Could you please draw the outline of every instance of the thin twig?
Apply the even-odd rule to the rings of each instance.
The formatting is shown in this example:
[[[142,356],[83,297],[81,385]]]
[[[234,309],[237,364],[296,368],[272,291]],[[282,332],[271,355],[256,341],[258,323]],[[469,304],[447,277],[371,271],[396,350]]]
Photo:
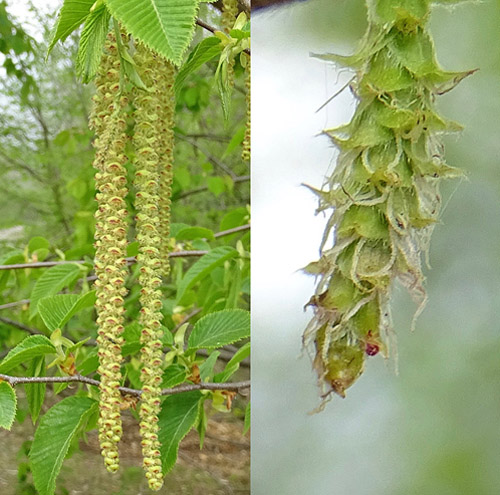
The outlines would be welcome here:
[[[208,24],[204,21],[198,18],[196,20],[196,24],[203,28],[212,33],[215,33],[216,31],[220,31],[220,29],[218,29]]]
[[[9,319],[11,318],[1,317],[0,315],[0,322],[1,322],[27,332],[33,335],[37,335],[43,333],[33,328],[27,326],[19,322]]]
[[[20,384],[43,383],[64,383],[77,382],[99,387],[101,381],[80,375],[61,377],[19,377],[0,374],[0,380],[8,382],[12,387]],[[182,385],[171,388],[162,389],[161,395],[172,395],[197,390],[219,390],[238,391],[250,388],[250,380],[245,381],[222,383],[208,383],[190,384]],[[138,397],[142,394],[141,390],[124,387],[119,387],[120,392],[125,395],[133,395]]]
[[[207,186],[202,186],[186,191],[185,191],[177,195],[172,199],[177,200],[185,198],[194,194],[200,193],[208,190],[210,188]],[[243,176],[239,176],[232,180],[235,183],[245,182],[250,180],[250,175],[247,175]]]
[[[7,309],[18,306],[26,304],[29,304],[30,300],[31,299],[23,299],[23,300],[12,302],[1,305],[0,306],[0,310]]]
[[[90,263],[89,261],[83,260],[62,260],[58,261],[49,261],[29,263],[19,264],[4,265],[0,265],[0,270],[20,269],[39,268],[52,267],[52,266],[68,264],[81,264]],[[204,250],[192,250],[188,251],[181,251],[171,252],[168,256],[172,258],[181,257],[194,257],[206,255],[208,251]],[[129,257],[125,260],[131,264],[136,262],[135,257]]]
[[[207,158],[209,162],[218,167],[230,176],[234,181],[238,177],[230,168],[197,143],[198,142],[193,141],[186,137],[181,134],[175,135],[181,140],[186,142],[192,146],[197,149]]]
[[[229,229],[225,231],[217,232],[219,233],[214,234],[214,237],[217,238],[235,233],[246,230],[250,230],[250,224],[246,224],[241,226],[240,226]]]

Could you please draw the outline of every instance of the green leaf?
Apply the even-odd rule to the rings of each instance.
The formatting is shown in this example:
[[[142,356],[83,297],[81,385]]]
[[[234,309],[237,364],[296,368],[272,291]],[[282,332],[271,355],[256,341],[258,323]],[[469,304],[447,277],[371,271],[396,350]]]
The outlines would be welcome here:
[[[68,264],[57,265],[48,269],[43,274],[36,282],[31,293],[30,302],[30,318],[32,318],[38,313],[38,303],[41,298],[53,295],[76,280],[81,272],[80,268],[75,264],[68,263]]]
[[[198,413],[198,404],[202,396],[201,391],[193,391],[169,396],[163,403],[161,411],[159,415],[159,438],[161,445],[161,455],[164,474],[168,473],[175,464],[177,458],[179,443],[195,424]]]
[[[60,11],[52,33],[47,53],[47,58],[58,40],[63,41],[76,29],[83,23],[95,1],[96,0],[65,0],[63,5]]]
[[[175,386],[185,381],[186,377],[186,368],[178,364],[172,364],[166,368],[163,374],[162,379],[162,383],[161,388],[170,388]]]
[[[210,192],[211,192],[217,197],[221,194],[226,190],[225,182],[224,181],[221,177],[216,176],[214,177],[208,177],[207,180],[207,185]]]
[[[25,388],[29,409],[33,424],[35,424],[38,418],[45,397],[46,385],[45,383],[34,383],[30,384],[25,384]],[[45,376],[45,356],[40,356],[33,359],[29,368],[26,375],[36,377]]]
[[[177,303],[179,303],[186,290],[193,286],[197,282],[206,276],[215,268],[223,264],[227,260],[238,256],[238,252],[234,248],[227,246],[222,246],[214,249],[200,258],[186,273],[178,286],[177,297]]]
[[[203,40],[195,46],[189,55],[186,61],[182,66],[177,75],[174,86],[176,97],[178,100],[180,90],[181,90],[185,81],[189,74],[193,73],[195,71],[205,63],[216,57],[221,53],[223,46],[220,39],[214,36],[212,36]]]
[[[97,72],[101,59],[103,47],[109,28],[110,14],[104,4],[93,10],[88,16],[81,34],[78,52],[76,62],[76,70],[77,74],[85,84],[92,80]]]
[[[240,309],[234,309],[230,310],[223,310],[208,314],[197,321],[189,337],[188,342],[189,348],[215,348],[230,344],[250,336],[250,312]]]
[[[31,254],[32,253],[37,250],[42,249],[47,249],[51,246],[50,245],[48,240],[42,237],[38,236],[31,238],[28,244],[28,250]]]
[[[20,343],[10,351],[4,359],[0,361],[0,373],[6,373],[17,366],[21,363],[42,355],[55,353],[55,348],[47,337],[40,335],[32,335],[27,337]]]
[[[55,405],[43,416],[35,433],[33,443],[29,455],[31,461],[34,485],[40,495],[54,495],[56,480],[71,443],[81,428],[96,410],[98,405],[96,401],[86,397],[72,396],[64,399]]]
[[[226,365],[224,371],[215,375],[213,380],[216,382],[225,382],[239,369],[241,361],[250,355],[251,346],[250,342],[247,342],[235,353],[231,359]]]
[[[182,229],[175,234],[175,239],[178,241],[192,240],[201,238],[209,240],[215,240],[213,231],[207,228],[201,227],[188,227]]]
[[[16,415],[17,405],[17,400],[16,395],[13,389],[9,383],[2,381],[0,384],[0,427],[5,429],[10,430],[14,421]]]
[[[251,424],[251,403],[249,402],[246,407],[245,412],[244,425],[243,434],[246,434],[250,428]]]
[[[177,64],[181,63],[183,53],[189,45],[192,39],[198,7],[198,0],[107,0],[106,2],[113,16],[117,18],[132,35],[163,56]]]
[[[213,374],[213,370],[216,362],[220,354],[220,351],[213,351],[204,362],[200,365],[199,369],[201,382],[204,382],[211,378]]]
[[[85,308],[92,307],[96,299],[94,290],[81,295],[73,294],[59,294],[40,299],[38,306],[39,313],[48,329],[53,332],[56,328],[61,328],[78,312]]]

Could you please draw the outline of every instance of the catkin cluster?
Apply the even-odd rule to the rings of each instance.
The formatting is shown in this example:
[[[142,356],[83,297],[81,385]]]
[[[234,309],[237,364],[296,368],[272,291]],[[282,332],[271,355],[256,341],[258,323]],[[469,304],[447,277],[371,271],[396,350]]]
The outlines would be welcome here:
[[[127,159],[124,153],[126,140],[126,122],[123,116],[123,108],[127,103],[127,98],[120,93],[120,65],[115,37],[110,34],[106,42],[105,51],[96,80],[96,91],[90,125],[96,131],[94,167],[97,171],[95,176],[97,208],[96,215],[95,240],[96,304],[98,333],[100,389],[99,439],[106,468],[113,473],[119,468],[118,450],[117,446],[122,434],[120,411],[121,396],[119,390],[121,375],[120,368],[122,360],[121,349],[124,340],[121,335],[123,331],[124,297],[127,291],[124,285],[126,276],[127,210],[125,201],[127,180],[124,165]]]
[[[160,209],[168,213],[170,206],[170,191],[172,175],[172,145],[173,137],[171,127],[166,127],[173,123],[173,99],[172,90],[173,68],[167,71],[168,84],[165,84],[165,63],[156,55],[143,45],[139,45],[135,57],[143,82],[151,91],[136,89],[134,96],[134,113],[135,125],[133,142],[136,154],[135,166],[136,208],[137,212],[136,221],[137,239],[139,243],[139,253],[137,257],[140,272],[139,281],[141,288],[140,302],[141,306],[139,321],[141,325],[142,360],[141,379],[143,385],[140,408],[140,431],[142,440],[143,464],[150,488],[158,491],[163,483],[163,479],[158,432],[158,415],[160,411],[163,355],[162,351],[161,306],[160,276],[169,262],[161,259],[162,236],[169,231],[168,216],[160,222]],[[168,111],[164,108],[168,103]]]
[[[386,355],[393,336],[389,303],[391,286],[396,278],[408,290],[418,306],[412,325],[426,303],[422,262],[427,259],[430,236],[439,217],[441,202],[439,186],[443,179],[461,176],[460,171],[446,164],[440,134],[460,129],[457,124],[444,120],[435,109],[435,97],[451,89],[470,72],[445,72],[437,63],[432,39],[426,26],[429,15],[429,2],[370,0],[368,4],[369,27],[357,52],[351,56],[328,55],[321,57],[354,70],[355,75],[350,86],[358,101],[354,115],[348,125],[325,131],[340,152],[336,166],[323,191],[317,191],[321,211],[334,208],[323,238],[320,261],[309,264],[306,270],[320,277],[316,292],[309,303],[314,309],[314,316],[304,334],[304,345],[314,351],[314,365],[324,390],[343,396],[362,372],[365,358],[381,352]],[[333,229],[334,245],[326,250],[325,245]]]

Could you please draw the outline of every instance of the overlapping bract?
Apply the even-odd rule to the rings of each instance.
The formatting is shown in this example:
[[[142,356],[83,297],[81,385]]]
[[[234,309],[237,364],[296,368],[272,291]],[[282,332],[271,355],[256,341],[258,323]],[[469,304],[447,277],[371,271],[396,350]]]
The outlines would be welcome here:
[[[304,334],[304,345],[313,349],[315,367],[322,387],[343,397],[347,388],[352,385],[362,372],[365,358],[380,352],[386,356],[393,336],[389,300],[392,283],[397,278],[409,292],[418,306],[411,328],[427,301],[421,262],[427,258],[430,236],[439,216],[441,201],[439,186],[442,180],[462,176],[460,171],[446,164],[440,134],[461,129],[458,125],[442,118],[435,110],[435,96],[451,89],[471,72],[445,72],[437,64],[432,40],[426,27],[429,11],[429,2],[373,0],[369,2],[369,26],[359,49],[353,56],[325,55],[319,57],[356,70],[351,87],[359,102],[350,124],[325,131],[339,150],[337,165],[323,190],[315,190],[320,199],[319,211],[333,209],[322,241],[320,261],[308,265],[305,270],[320,277],[316,292],[309,303],[314,309],[314,316]],[[324,249],[333,230],[335,239],[333,247]]]
[[[163,335],[161,325],[162,315],[161,310],[162,304],[160,286],[164,263],[160,255],[160,247],[162,243],[161,230],[168,232],[168,221],[160,222],[160,193],[170,192],[172,160],[163,169],[163,191],[160,187],[159,155],[165,153],[167,147],[163,133],[165,126],[164,96],[159,82],[163,77],[164,63],[146,47],[139,44],[135,58],[143,81],[150,90],[150,93],[136,88],[134,96],[134,114],[135,122],[133,143],[136,151],[135,168],[136,204],[137,214],[136,219],[137,239],[139,243],[139,253],[137,257],[140,272],[139,281],[141,288],[140,302],[141,306],[139,321],[141,325],[142,360],[141,379],[143,385],[140,408],[140,431],[142,439],[143,464],[150,488],[158,491],[163,483],[160,447],[158,436],[158,415],[160,411],[163,355],[161,339]],[[169,106],[173,113],[172,101]],[[168,203],[164,207],[170,208]]]
[[[113,36],[109,34],[97,78],[93,112],[90,126],[96,131],[94,167],[98,170],[95,175],[97,208],[96,215],[95,242],[96,302],[98,337],[99,372],[101,376],[100,397],[99,438],[106,468],[113,473],[119,466],[117,445],[122,435],[120,412],[121,396],[119,390],[121,375],[120,367],[122,360],[121,352],[123,325],[125,287],[126,269],[127,224],[126,219],[128,214],[125,201],[127,180],[125,166],[126,121],[123,116],[123,108],[127,103],[127,97],[120,93],[120,63],[117,53],[117,45]]]

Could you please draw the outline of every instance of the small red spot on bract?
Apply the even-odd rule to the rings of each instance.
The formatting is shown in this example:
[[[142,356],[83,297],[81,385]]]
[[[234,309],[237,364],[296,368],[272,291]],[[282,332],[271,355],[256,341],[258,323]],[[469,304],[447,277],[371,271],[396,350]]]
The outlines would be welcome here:
[[[370,356],[374,356],[374,355],[378,354],[378,353],[380,349],[378,345],[377,344],[367,343],[366,342],[365,349],[365,353]]]

